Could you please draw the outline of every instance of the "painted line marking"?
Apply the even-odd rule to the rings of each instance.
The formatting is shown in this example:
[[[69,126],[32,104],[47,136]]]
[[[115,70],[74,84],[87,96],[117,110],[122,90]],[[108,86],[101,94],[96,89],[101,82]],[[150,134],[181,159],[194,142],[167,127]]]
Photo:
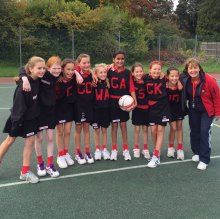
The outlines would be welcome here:
[[[220,128],[220,125],[214,124],[213,122],[213,125]]]
[[[0,110],[9,110],[11,108],[0,108]]]
[[[15,88],[17,86],[0,86],[0,89],[8,89]]]
[[[72,178],[82,176],[94,175],[103,173],[116,172],[128,170],[134,169],[145,168],[148,166],[146,165],[140,165],[136,166],[126,167],[121,168],[111,169],[97,171],[89,172],[74,174],[67,175],[58,177],[59,178],[53,178],[49,177],[49,178],[40,179],[40,182],[46,181],[57,180],[69,178]],[[21,182],[16,182],[12,183],[0,184],[0,188],[14,186],[23,184],[27,184],[27,182],[23,181]],[[166,165],[180,163],[192,162],[192,160],[190,159],[186,159],[188,160],[178,161],[164,162],[159,165]],[[220,154],[219,156],[212,156],[211,159],[213,159],[220,158]]]

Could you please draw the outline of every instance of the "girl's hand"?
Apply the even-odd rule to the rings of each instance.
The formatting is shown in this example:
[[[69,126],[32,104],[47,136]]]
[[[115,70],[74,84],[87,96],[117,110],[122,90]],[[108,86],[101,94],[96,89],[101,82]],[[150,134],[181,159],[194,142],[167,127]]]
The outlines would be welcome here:
[[[183,86],[181,82],[180,83],[180,79],[177,84],[178,90],[182,90],[183,88]]]
[[[163,79],[165,76],[165,74],[161,72],[160,75],[160,79]]]
[[[134,110],[136,108],[137,104],[136,100],[135,102],[134,100],[134,105],[132,107],[130,111]]]
[[[93,70],[90,70],[90,71],[92,75],[93,81],[93,85],[94,83],[97,84],[98,80],[98,78]]]
[[[77,84],[82,84],[83,80],[83,78],[80,74],[76,74],[76,78]]]
[[[27,77],[22,77],[23,85],[23,90],[26,92],[30,92],[31,91],[31,87]]]
[[[114,67],[114,63],[108,65],[106,65],[107,71],[112,68]]]

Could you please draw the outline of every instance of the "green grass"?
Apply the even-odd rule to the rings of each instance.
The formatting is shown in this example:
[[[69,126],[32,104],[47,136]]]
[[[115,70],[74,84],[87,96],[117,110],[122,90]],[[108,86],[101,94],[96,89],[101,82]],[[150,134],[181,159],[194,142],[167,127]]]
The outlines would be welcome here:
[[[0,61],[0,77],[10,77],[17,76],[18,74],[19,63],[16,64],[4,62]],[[220,73],[220,59],[210,59],[203,63],[202,62],[202,66],[205,72],[210,73]],[[146,63],[143,63],[145,71],[146,72],[148,72],[148,66],[149,62],[144,62]],[[183,65],[178,65],[174,66],[177,67],[181,73],[184,67]],[[162,70],[165,74],[166,72],[166,70],[171,66],[165,65],[164,65]],[[129,68],[132,66],[130,65],[126,66]]]
[[[3,62],[0,61],[0,77],[10,77],[17,76],[18,74],[18,72],[19,64],[15,64],[11,63]]]

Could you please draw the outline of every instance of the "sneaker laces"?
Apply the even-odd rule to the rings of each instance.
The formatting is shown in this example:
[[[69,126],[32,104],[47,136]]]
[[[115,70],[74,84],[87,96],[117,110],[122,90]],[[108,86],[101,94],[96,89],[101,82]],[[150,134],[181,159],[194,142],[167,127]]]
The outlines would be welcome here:
[[[87,156],[90,160],[91,158],[91,154],[90,153],[86,153]]]
[[[44,170],[45,169],[44,162],[44,161],[39,164],[40,170]]]
[[[56,172],[56,170],[54,166],[54,164],[50,164],[50,169],[54,172]]]
[[[81,154],[83,153],[79,153],[78,155],[80,159],[84,159],[83,155]]]

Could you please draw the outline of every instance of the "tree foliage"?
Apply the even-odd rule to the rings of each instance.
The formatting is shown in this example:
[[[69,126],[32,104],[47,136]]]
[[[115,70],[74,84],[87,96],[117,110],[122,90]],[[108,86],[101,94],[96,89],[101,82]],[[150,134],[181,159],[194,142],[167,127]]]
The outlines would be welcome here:
[[[194,36],[196,33],[197,20],[198,6],[200,1],[198,0],[179,0],[179,4],[177,6],[175,13],[177,14],[178,18],[178,22],[180,30],[186,31],[190,33],[190,34]]]
[[[198,16],[198,20],[197,31],[199,35],[207,36],[206,37],[206,39],[218,41],[220,40],[220,1],[216,0],[203,0],[199,6]]]

